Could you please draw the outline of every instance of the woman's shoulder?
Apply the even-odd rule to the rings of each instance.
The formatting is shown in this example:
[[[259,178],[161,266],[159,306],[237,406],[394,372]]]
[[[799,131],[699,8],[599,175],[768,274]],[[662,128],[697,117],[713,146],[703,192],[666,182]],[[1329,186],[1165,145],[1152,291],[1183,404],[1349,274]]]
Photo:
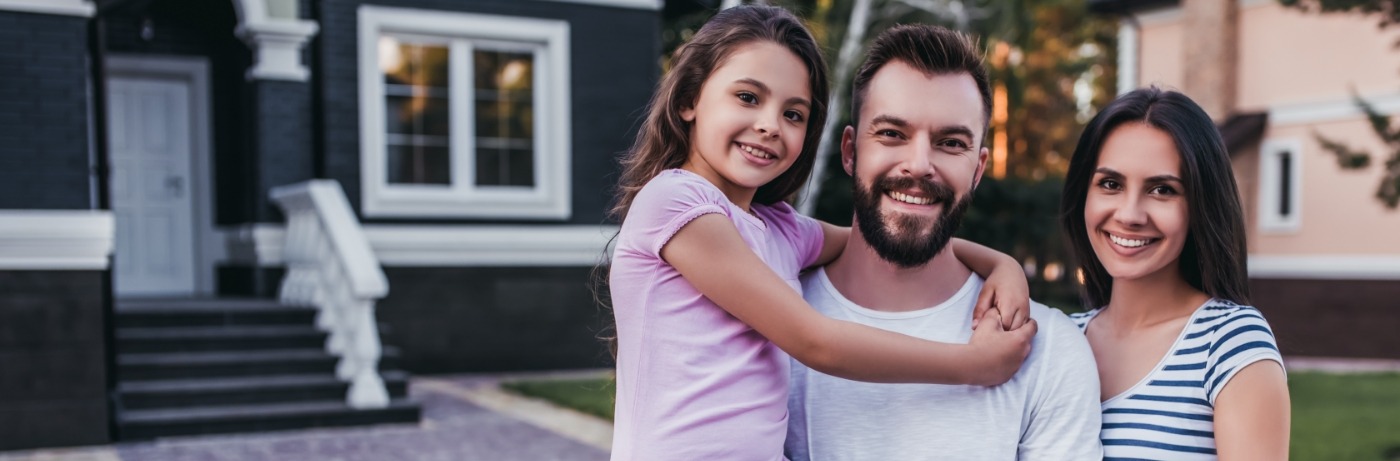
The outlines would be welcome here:
[[[1228,300],[1213,298],[1203,304],[1194,315],[1190,326],[1197,331],[1208,331],[1218,338],[1232,333],[1239,334],[1238,330],[1244,329],[1251,330],[1257,330],[1265,332],[1272,338],[1272,333],[1262,312],[1253,306],[1240,304]]]
[[[1087,324],[1101,311],[1101,308],[1083,312],[1073,313],[1068,315],[1069,319],[1082,331],[1086,328]]]

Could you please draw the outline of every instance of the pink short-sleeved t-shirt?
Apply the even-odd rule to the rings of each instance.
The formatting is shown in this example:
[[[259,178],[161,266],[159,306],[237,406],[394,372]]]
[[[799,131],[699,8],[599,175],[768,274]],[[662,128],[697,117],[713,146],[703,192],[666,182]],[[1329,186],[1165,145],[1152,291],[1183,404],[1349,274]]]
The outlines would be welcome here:
[[[753,216],[729,201],[720,190],[699,175],[683,170],[666,170],[653,179],[636,195],[618,235],[611,265],[610,286],[618,336],[617,383],[613,460],[781,460],[787,424],[788,357],[767,339],[705,297],[659,256],[662,248],[685,224],[710,212],[728,217],[754,252],[789,285],[772,289],[790,289],[800,293],[799,272],[816,261],[823,241],[819,222],[800,215],[785,203],[768,206],[753,204]]]

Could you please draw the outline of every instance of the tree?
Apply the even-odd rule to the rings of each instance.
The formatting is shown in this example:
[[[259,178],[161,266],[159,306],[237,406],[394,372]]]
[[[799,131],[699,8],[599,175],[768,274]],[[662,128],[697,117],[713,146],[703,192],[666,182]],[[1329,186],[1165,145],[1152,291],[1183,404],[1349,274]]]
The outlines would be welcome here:
[[[1393,126],[1390,116],[1379,112],[1373,106],[1358,95],[1354,95],[1355,103],[1366,115],[1376,136],[1385,144],[1390,154],[1384,165],[1383,175],[1375,196],[1390,209],[1400,208],[1400,127]],[[1315,0],[1308,2],[1297,0],[1279,0],[1283,5],[1306,10],[1316,9],[1326,13],[1344,12],[1378,16],[1380,29],[1400,24],[1400,0]],[[1339,166],[1346,169],[1357,169],[1369,167],[1372,153],[1355,149],[1346,143],[1315,132],[1314,136],[1326,151],[1337,157]]]

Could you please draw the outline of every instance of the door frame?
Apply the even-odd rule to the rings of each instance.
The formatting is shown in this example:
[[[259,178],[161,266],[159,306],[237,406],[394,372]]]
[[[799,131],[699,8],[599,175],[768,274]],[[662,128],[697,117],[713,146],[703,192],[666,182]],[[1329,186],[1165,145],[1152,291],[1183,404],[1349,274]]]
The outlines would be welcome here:
[[[215,263],[223,258],[224,248],[215,227],[214,209],[215,205],[212,148],[210,73],[208,59],[203,57],[185,57],[123,54],[110,54],[105,57],[106,78],[176,80],[188,83],[191,90],[189,112],[191,117],[190,150],[191,177],[189,190],[191,194],[193,239],[195,280],[194,296],[208,297],[216,294]],[[105,118],[109,114],[95,114]]]

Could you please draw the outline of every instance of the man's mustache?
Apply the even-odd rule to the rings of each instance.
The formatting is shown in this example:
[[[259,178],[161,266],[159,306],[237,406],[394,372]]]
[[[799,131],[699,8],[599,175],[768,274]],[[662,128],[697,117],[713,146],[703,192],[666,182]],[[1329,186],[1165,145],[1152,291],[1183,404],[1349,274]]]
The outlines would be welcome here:
[[[951,187],[942,183],[904,176],[882,178],[876,183],[875,189],[881,192],[892,190],[899,191],[914,189],[920,190],[920,195],[931,198],[937,203],[952,203],[955,197],[955,193]]]

